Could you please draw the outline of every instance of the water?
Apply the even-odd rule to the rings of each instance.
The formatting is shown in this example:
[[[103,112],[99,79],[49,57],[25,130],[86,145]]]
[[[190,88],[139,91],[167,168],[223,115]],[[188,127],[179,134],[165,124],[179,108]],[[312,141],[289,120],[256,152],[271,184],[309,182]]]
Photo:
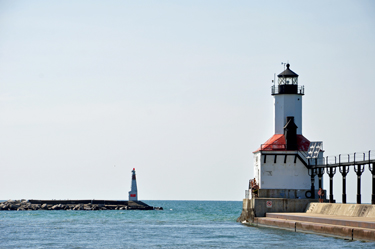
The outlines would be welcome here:
[[[0,211],[0,248],[266,248],[368,248],[375,248],[375,243],[371,242],[351,241],[311,234],[297,233],[279,229],[248,227],[235,222],[242,209],[242,202],[209,201],[144,201],[150,205],[164,207],[164,211],[115,210],[109,211]]]

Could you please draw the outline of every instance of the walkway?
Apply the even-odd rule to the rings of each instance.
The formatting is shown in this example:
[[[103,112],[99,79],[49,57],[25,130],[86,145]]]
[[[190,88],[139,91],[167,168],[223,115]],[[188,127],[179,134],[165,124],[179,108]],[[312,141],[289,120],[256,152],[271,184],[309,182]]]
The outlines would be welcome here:
[[[375,217],[355,217],[309,213],[267,213],[265,217],[259,217],[255,219],[253,224],[260,226],[276,227],[295,231],[296,232],[308,232],[331,236],[344,238],[352,240],[366,240],[375,241]]]

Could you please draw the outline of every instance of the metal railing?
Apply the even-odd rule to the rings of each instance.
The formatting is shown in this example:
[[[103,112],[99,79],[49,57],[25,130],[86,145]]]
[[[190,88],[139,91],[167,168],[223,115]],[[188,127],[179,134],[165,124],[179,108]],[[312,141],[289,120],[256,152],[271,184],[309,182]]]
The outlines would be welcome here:
[[[340,154],[337,156],[327,156],[324,158],[315,158],[309,159],[308,164],[308,172],[311,177],[311,193],[313,193],[315,188],[314,183],[314,177],[317,175],[319,178],[319,188],[323,187],[322,186],[322,177],[326,172],[329,177],[329,190],[330,188],[329,201],[330,203],[334,202],[333,195],[333,178],[337,171],[341,172],[342,178],[342,202],[346,204],[346,177],[350,170],[350,167],[353,167],[353,170],[357,176],[357,204],[361,204],[361,176],[366,169],[368,164],[368,169],[372,175],[372,188],[371,203],[375,205],[375,151],[370,150],[365,152],[358,152],[346,154]]]
[[[287,149],[287,148],[286,144],[261,144],[259,150],[262,151],[286,151]],[[298,150],[299,153],[300,151],[302,155],[307,158],[308,156],[306,152],[304,151]]]
[[[323,158],[318,158],[317,160],[313,159],[309,159],[309,164],[315,166],[331,166],[335,167],[343,165],[349,165],[366,164],[374,160],[375,160],[375,151],[373,150],[368,150],[370,151],[362,152],[358,152],[346,154],[340,154],[336,156],[327,156]]]
[[[261,151],[265,151],[280,150],[286,150],[286,144],[261,144],[260,149]]]
[[[280,92],[280,87],[283,86],[290,86],[288,85],[273,85],[271,88],[271,93],[272,95],[279,94]],[[298,86],[297,84],[297,92],[296,94],[304,95],[304,86]]]

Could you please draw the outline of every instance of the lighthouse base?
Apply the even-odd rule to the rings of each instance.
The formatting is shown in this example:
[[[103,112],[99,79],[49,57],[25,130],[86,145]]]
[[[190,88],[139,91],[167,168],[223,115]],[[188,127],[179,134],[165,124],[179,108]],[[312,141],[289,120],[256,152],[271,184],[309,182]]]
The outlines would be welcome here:
[[[240,216],[237,220],[237,222],[245,222],[250,223],[254,222],[254,217],[265,217],[266,213],[275,212],[281,213],[286,212],[305,212],[307,207],[309,203],[314,202],[318,202],[318,199],[299,199],[277,198],[255,198],[251,199],[243,199],[243,207],[242,212]]]
[[[310,198],[311,194],[311,189],[259,189],[258,192],[258,197],[261,198],[277,198],[296,199],[305,199]],[[318,199],[318,191],[317,188],[315,191],[315,195]]]

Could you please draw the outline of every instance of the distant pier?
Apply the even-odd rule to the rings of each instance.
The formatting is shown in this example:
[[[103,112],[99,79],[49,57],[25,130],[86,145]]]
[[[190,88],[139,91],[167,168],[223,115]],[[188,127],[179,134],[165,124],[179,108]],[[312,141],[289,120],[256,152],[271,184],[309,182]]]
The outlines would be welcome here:
[[[127,201],[105,200],[32,200],[9,200],[5,202],[0,203],[0,210],[7,211],[22,211],[45,210],[84,210],[88,211],[93,210],[163,210],[163,207],[154,207],[147,204],[141,201]]]

